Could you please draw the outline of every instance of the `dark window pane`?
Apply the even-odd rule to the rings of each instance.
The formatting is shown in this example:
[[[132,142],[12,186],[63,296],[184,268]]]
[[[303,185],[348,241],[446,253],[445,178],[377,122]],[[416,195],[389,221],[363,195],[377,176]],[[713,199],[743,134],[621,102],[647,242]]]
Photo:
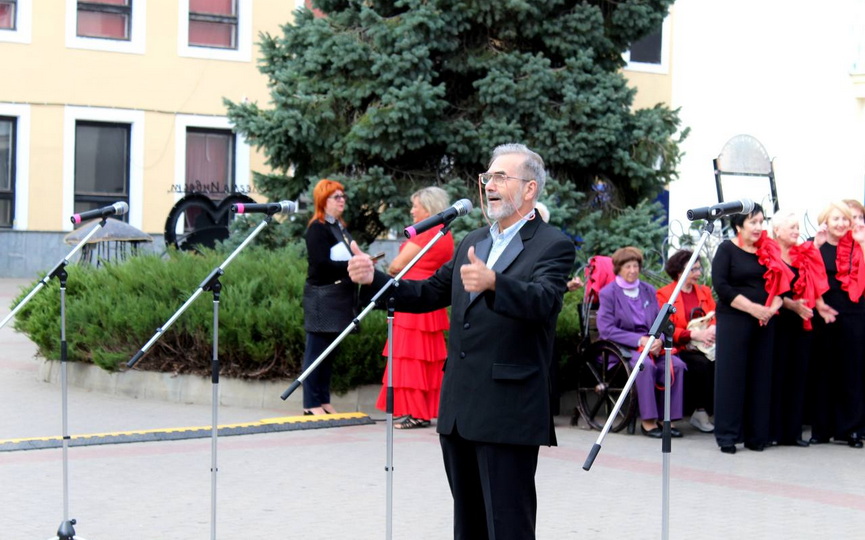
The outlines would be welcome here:
[[[234,178],[233,173],[234,134],[229,131],[215,130],[197,130],[189,129],[187,133],[186,164],[186,182],[188,191],[200,191],[215,199],[220,199],[233,191]]]
[[[630,51],[630,61],[634,62],[654,64],[661,64],[661,56],[662,32],[660,28],[632,44]]]
[[[79,195],[120,196],[127,197],[129,161],[128,149],[130,129],[129,125],[89,123],[79,123],[76,127],[75,189],[77,201]]]
[[[0,28],[5,29],[16,29],[15,2],[6,2],[0,1]]]
[[[0,118],[0,192],[11,192],[12,188],[13,174],[14,138],[14,124],[12,120]]]
[[[202,13],[223,15],[232,16],[236,15],[236,4],[235,0],[190,0],[189,9],[190,13]]]
[[[12,228],[13,212],[12,214],[13,206],[13,202],[8,199],[0,199],[0,227],[5,228]]]
[[[194,46],[202,46],[236,49],[236,25],[228,23],[208,22],[191,20],[189,24],[189,45]]]
[[[119,39],[128,39],[128,16],[121,14],[79,11],[77,32],[77,36]]]

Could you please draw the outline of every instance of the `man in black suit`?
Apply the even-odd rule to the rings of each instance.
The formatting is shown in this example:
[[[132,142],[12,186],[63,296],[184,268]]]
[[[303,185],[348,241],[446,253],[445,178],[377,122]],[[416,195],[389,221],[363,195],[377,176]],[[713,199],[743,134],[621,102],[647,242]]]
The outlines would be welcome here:
[[[563,234],[542,221],[535,213],[535,204],[547,178],[542,157],[521,144],[508,144],[495,148],[488,170],[478,178],[485,190],[487,212],[494,225],[473,231],[459,245],[453,259],[426,281],[403,281],[393,291],[396,311],[421,312],[452,306],[448,349],[437,424],[447,476],[454,500],[454,538],[468,540],[534,539],[537,503],[534,481],[540,445],[556,445],[551,406],[551,365],[556,323],[562,304],[568,274],[575,257],[573,243]],[[374,270],[373,261],[353,244],[354,255],[347,266],[352,281],[372,287],[363,287],[367,297],[382,287],[389,277]]]

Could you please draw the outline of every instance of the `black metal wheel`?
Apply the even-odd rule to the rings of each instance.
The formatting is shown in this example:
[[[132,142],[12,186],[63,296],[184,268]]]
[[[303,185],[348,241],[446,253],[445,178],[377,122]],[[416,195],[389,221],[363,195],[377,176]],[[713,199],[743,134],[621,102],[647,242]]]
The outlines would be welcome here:
[[[577,373],[577,384],[578,398],[577,407],[581,417],[592,429],[601,430],[612,412],[622,393],[631,371],[628,359],[624,357],[616,345],[606,341],[597,341],[588,346],[582,356],[582,364]],[[622,404],[609,431],[618,432],[633,422],[636,409],[636,391],[632,388]]]

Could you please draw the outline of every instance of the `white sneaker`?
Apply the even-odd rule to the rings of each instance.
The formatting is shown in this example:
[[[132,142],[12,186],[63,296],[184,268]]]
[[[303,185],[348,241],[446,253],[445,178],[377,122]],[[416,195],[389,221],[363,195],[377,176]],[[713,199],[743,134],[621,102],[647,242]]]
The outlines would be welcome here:
[[[714,426],[711,422],[707,413],[705,410],[698,410],[693,413],[690,418],[690,424],[700,431],[706,433],[710,433],[714,431]]]

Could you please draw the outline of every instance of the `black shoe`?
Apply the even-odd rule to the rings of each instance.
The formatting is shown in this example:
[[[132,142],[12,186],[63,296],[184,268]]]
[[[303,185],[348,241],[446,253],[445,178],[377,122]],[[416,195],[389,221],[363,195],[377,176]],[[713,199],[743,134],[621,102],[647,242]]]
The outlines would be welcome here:
[[[815,437],[812,436],[809,440],[809,444],[813,445],[822,444],[826,444],[829,442],[829,438]]]
[[[663,432],[660,427],[656,427],[650,430],[646,430],[641,424],[640,429],[642,434],[648,437],[655,438],[662,438]]]
[[[765,444],[755,444],[745,443],[744,447],[750,450],[758,452],[762,452],[765,448]]]
[[[804,440],[800,438],[801,439],[797,439],[794,443],[795,446],[803,447],[807,447],[810,445],[809,442]]]
[[[304,416],[314,415],[314,413],[312,411],[308,410],[304,410],[303,413]]]
[[[854,448],[863,448],[863,443],[858,433],[853,433],[846,439],[848,446]]]
[[[674,427],[670,427],[670,433],[672,438],[679,438],[683,437],[683,435],[681,431]]]
[[[735,454],[737,449],[735,445],[725,445],[720,447],[720,451],[723,453],[730,454]]]

